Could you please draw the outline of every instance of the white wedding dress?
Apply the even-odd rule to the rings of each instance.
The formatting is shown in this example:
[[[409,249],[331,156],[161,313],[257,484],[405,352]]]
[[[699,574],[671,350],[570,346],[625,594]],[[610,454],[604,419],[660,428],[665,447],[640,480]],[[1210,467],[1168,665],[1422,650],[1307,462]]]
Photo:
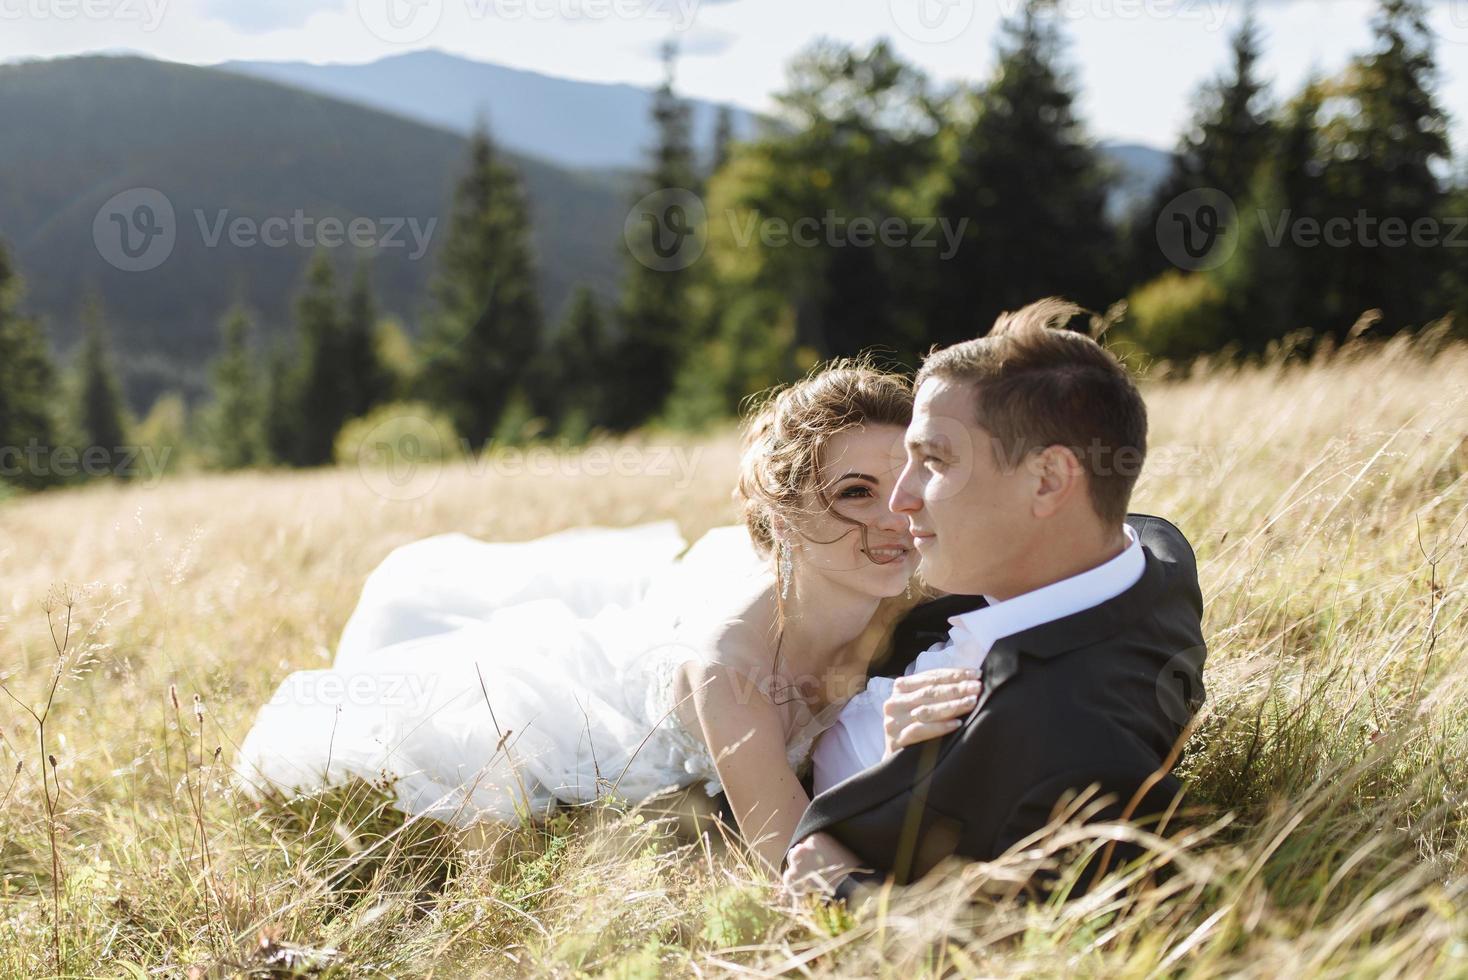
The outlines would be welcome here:
[[[681,724],[673,700],[674,673],[682,662],[706,655],[698,639],[729,598],[758,585],[765,568],[742,526],[714,528],[688,551],[672,520],[621,529],[577,528],[526,542],[484,542],[456,532],[422,539],[393,550],[368,577],[329,670],[301,670],[282,682],[241,745],[235,767],[247,792],[311,792],[357,777],[387,788],[404,812],[432,816],[461,826],[542,814],[554,801],[583,802],[609,795],[636,802],[664,789],[702,782],[711,796],[721,788],[704,740]],[[836,705],[815,717],[798,701],[787,712],[788,760],[797,769],[807,762],[814,738],[835,718]]]

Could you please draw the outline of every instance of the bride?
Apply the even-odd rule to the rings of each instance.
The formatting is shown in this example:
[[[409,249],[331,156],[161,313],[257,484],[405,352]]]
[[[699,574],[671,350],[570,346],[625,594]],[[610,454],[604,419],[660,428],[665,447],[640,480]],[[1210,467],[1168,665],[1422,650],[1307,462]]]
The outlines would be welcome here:
[[[913,399],[907,379],[852,362],[839,362],[769,398],[747,423],[737,489],[745,524],[713,529],[686,551],[672,520],[623,529],[579,528],[524,542],[483,542],[458,533],[437,535],[397,548],[373,571],[343,632],[332,669],[297,671],[259,712],[234,764],[249,792],[311,792],[356,776],[394,793],[399,808],[461,825],[535,817],[557,801],[576,803],[609,796],[632,800],[702,781],[709,795],[723,791],[751,850],[774,872],[809,800],[800,777],[814,739],[864,681],[884,626],[901,609],[916,562],[906,520],[886,506],[898,472]]]

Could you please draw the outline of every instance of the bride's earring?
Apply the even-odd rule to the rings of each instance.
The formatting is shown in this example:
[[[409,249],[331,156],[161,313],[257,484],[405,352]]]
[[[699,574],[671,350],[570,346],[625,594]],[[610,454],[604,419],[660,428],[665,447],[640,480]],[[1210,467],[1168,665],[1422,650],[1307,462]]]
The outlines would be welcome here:
[[[906,599],[912,599],[911,578],[909,578],[906,583],[905,594]]]
[[[782,541],[780,544],[779,569],[782,582],[782,599],[788,599],[793,572],[792,550],[788,542]]]

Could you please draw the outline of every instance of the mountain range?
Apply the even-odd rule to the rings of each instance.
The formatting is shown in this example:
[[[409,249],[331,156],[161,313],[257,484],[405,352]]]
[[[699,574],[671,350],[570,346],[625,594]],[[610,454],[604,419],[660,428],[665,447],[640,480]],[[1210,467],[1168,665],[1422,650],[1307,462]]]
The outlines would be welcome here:
[[[479,120],[485,121],[500,144],[518,152],[573,168],[634,169],[643,165],[656,137],[651,118],[653,91],[635,86],[578,81],[467,59],[432,49],[388,57],[366,64],[314,64],[299,62],[228,61],[216,67],[363,105],[466,135]],[[706,158],[711,149],[719,105],[703,100],[688,98],[694,147]],[[752,136],[761,120],[745,110],[730,107],[735,137]]]
[[[369,261],[379,306],[414,330],[425,310],[434,254],[446,235],[453,188],[467,157],[466,132],[482,117],[523,180],[530,208],[542,303],[549,321],[557,321],[578,283],[612,298],[622,272],[621,230],[637,186],[635,173],[652,139],[649,90],[552,78],[428,51],[356,66],[237,62],[203,68],[133,56],[88,56],[0,65],[0,192],[0,233],[27,285],[22,307],[44,317],[54,348],[63,353],[74,346],[91,307],[109,324],[131,406],[141,412],[166,389],[196,397],[207,389],[207,362],[217,350],[219,317],[234,303],[253,309],[268,338],[283,335],[314,244],[329,246],[356,237],[363,247],[329,247],[344,281],[356,261]],[[1146,147],[1102,145],[1123,178],[1113,205],[1149,190],[1165,170],[1169,155]],[[717,106],[694,103],[696,144],[707,150]],[[735,110],[735,132],[750,136],[761,119]]]
[[[568,167],[634,169],[642,165],[655,138],[651,117],[653,91],[629,85],[582,82],[467,59],[435,49],[396,55],[365,64],[314,64],[302,62],[231,61],[217,67],[349,101],[466,134],[480,121],[486,122],[499,142],[516,151]],[[1119,177],[1110,206],[1116,215],[1149,192],[1166,175],[1172,155],[1145,145],[1103,141],[1099,146]],[[694,147],[705,160],[710,156],[719,104],[688,98]],[[730,106],[735,138],[750,138],[772,122],[763,116]]]
[[[83,57],[0,67],[0,132],[24,135],[0,141],[0,231],[27,285],[24,308],[45,316],[54,347],[65,351],[78,339],[87,307],[95,300],[111,328],[132,406],[142,409],[162,390],[203,391],[206,360],[216,351],[219,318],[233,302],[253,308],[268,334],[283,331],[313,248],[337,241],[320,222],[366,219],[373,248],[332,247],[343,278],[354,259],[370,260],[379,306],[412,324],[424,308],[435,252],[446,236],[452,189],[467,156],[467,140],[458,133],[279,84],[229,72],[133,57]],[[530,202],[542,300],[552,319],[580,281],[613,295],[622,262],[617,246],[632,193],[631,177],[624,172],[572,170],[517,154],[507,154],[521,175]],[[136,248],[145,240],[140,229],[172,212],[173,243],[165,260],[150,269],[131,269],[119,250],[122,229],[104,207],[120,213]]]

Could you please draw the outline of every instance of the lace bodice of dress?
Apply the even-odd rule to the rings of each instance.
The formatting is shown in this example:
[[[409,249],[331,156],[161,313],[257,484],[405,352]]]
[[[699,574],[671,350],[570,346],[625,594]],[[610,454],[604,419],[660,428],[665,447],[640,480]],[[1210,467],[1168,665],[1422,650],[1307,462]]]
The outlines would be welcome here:
[[[723,791],[711,753],[701,733],[685,725],[675,703],[679,669],[688,662],[709,655],[693,637],[702,631],[688,628],[691,615],[709,616],[712,599],[735,598],[743,586],[763,587],[761,576],[768,576],[768,561],[756,553],[743,526],[727,526],[710,530],[674,565],[672,574],[652,586],[645,601],[645,610],[664,613],[666,643],[641,654],[639,669],[646,691],[645,704],[648,720],[675,745],[685,772],[693,781],[702,780],[710,796]],[[833,723],[842,705],[830,705],[814,716],[804,702],[794,701],[781,708],[786,718],[787,761],[798,774],[808,762],[815,738]]]
[[[686,651],[670,650],[647,665],[649,680],[647,706],[649,720],[673,742],[682,758],[684,771],[694,781],[702,780],[705,791],[710,797],[723,791],[710,749],[700,733],[684,724],[677,703],[677,682],[680,669],[690,659]],[[838,702],[813,715],[803,702],[796,701],[782,707],[782,714],[794,714],[793,724],[787,724],[787,732],[793,727],[793,733],[787,737],[787,762],[799,776],[808,765],[814,740],[834,722],[842,706]]]

